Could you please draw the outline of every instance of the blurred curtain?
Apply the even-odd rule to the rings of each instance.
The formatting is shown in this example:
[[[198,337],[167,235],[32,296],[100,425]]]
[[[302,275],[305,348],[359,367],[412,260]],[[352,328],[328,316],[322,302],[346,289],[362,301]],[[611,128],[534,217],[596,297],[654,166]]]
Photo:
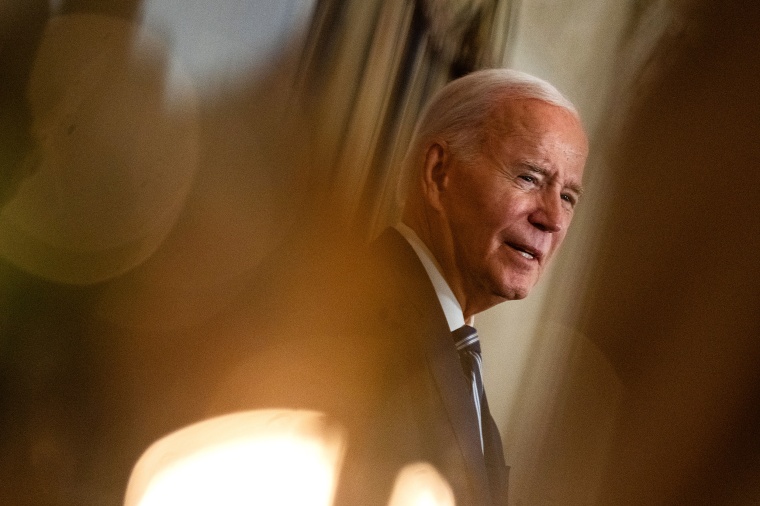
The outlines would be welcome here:
[[[502,62],[514,1],[506,0],[319,0],[317,5],[300,66],[296,95],[296,100],[315,134],[311,140],[313,167],[310,194],[314,200],[307,208],[320,214],[326,211],[335,224],[350,227],[366,238],[397,218],[395,193],[401,173],[400,163],[417,116],[430,95],[451,79],[482,67],[499,66]]]
[[[752,0],[716,3],[705,0],[680,4],[657,44],[642,46],[641,68],[631,78],[630,105],[621,124],[620,137],[608,160],[616,181],[609,197],[614,203],[605,230],[603,251],[595,263],[593,280],[585,298],[584,331],[609,359],[625,389],[598,504],[685,504],[740,505],[760,504],[760,291],[760,205],[756,197],[760,189],[760,100],[760,48],[757,29],[760,24],[760,4]]]
[[[34,58],[49,12],[49,7],[44,0],[30,0],[26,2],[0,2],[0,80],[3,84],[0,88],[0,209],[15,192],[19,183],[27,174],[21,162],[29,151],[33,149],[33,140],[30,134],[32,119],[25,97],[27,82],[31,73]]]

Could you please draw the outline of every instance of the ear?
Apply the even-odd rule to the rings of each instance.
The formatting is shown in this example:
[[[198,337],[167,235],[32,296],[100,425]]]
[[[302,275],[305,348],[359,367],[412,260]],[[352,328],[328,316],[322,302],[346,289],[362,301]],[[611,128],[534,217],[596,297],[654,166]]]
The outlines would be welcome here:
[[[422,185],[423,194],[430,205],[435,209],[442,210],[441,199],[442,195],[447,189],[449,182],[451,158],[446,142],[436,141],[429,145],[425,153],[423,164],[422,179],[421,183]]]

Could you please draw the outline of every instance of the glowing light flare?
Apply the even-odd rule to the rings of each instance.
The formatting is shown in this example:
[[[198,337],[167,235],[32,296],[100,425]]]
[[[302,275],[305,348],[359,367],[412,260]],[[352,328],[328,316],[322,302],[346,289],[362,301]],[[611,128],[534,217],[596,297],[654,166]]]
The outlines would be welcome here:
[[[320,413],[304,411],[264,410],[232,414],[204,421],[171,434],[155,443],[144,453],[134,468],[126,494],[125,506],[149,506],[181,504],[185,506],[202,505],[237,506],[259,504],[285,506],[296,505],[328,506],[332,503],[344,447],[344,439],[339,428],[329,424]]]
[[[389,506],[455,506],[455,500],[453,492],[449,484],[432,465],[425,463],[416,463],[404,467],[397,476]]]

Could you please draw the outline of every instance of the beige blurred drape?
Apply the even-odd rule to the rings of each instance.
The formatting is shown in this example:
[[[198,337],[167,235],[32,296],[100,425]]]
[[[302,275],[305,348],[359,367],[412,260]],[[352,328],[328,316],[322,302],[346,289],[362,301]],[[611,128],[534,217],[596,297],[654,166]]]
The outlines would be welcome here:
[[[450,79],[481,67],[496,66],[502,62],[514,0],[318,0],[298,73],[295,100],[311,127],[312,169],[310,173],[313,203],[305,208],[318,214],[327,210],[331,220],[348,227],[369,238],[382,227],[396,219],[397,208],[395,194],[401,174],[400,163],[417,116],[430,95]]]

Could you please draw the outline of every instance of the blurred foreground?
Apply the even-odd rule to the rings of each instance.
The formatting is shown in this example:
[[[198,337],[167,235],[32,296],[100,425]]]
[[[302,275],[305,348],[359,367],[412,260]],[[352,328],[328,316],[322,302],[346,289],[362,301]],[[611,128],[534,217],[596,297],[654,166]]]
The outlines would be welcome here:
[[[131,468],[145,449],[162,436],[211,415],[216,385],[257,345],[244,320],[228,319],[243,308],[266,320],[250,303],[268,298],[259,281],[298,250],[288,245],[315,227],[350,228],[366,238],[395,217],[396,165],[412,120],[427,95],[452,76],[480,66],[514,65],[569,86],[593,134],[589,192],[562,259],[535,299],[483,317],[485,354],[510,356],[512,367],[486,377],[495,415],[500,411],[514,504],[760,504],[760,265],[759,261],[760,125],[760,8],[754,1],[578,2],[571,8],[537,0],[478,2],[225,1],[212,10],[202,2],[144,1],[4,1],[0,10],[0,66],[4,83],[0,98],[0,256],[0,505],[100,505],[121,503]],[[615,44],[601,29],[615,18]],[[583,53],[582,32],[595,43]],[[591,18],[604,5],[609,18]],[[530,35],[552,33],[538,42]]]

